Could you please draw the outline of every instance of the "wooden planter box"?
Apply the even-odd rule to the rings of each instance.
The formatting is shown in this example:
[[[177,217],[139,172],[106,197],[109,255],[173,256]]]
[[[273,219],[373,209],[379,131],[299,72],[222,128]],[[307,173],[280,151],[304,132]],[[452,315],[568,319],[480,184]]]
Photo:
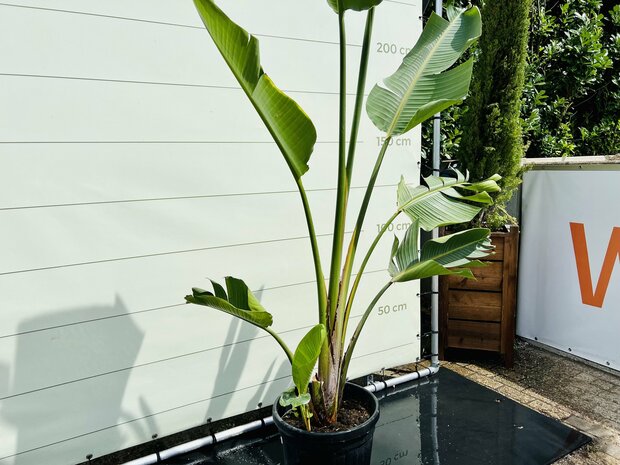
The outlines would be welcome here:
[[[515,334],[515,322],[519,228],[514,226],[507,232],[491,233],[492,242],[496,247],[494,255],[484,259],[489,266],[471,269],[478,280],[467,279],[456,276],[440,277],[439,282],[440,346],[439,357],[444,360],[447,349],[472,349],[497,352],[502,356],[505,366],[509,367],[513,366],[513,349]]]

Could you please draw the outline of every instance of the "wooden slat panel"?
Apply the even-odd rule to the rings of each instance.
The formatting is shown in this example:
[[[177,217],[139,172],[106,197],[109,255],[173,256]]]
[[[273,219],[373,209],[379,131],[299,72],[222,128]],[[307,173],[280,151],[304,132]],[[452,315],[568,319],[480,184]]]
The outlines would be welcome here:
[[[472,308],[474,309],[482,307],[492,307],[501,308],[502,304],[501,294],[499,293],[461,290],[463,291],[455,290],[450,292],[449,303],[450,308]]]
[[[472,268],[473,273],[476,278],[476,280],[469,279],[457,276],[450,276],[448,279],[450,289],[457,289],[483,290],[492,291],[502,291],[502,262],[489,262],[487,266],[478,268]]]
[[[501,321],[501,314],[502,304],[501,293],[460,290],[451,290],[449,294],[450,296],[448,304],[448,317],[456,319],[475,320],[492,321],[497,322]]]
[[[476,322],[472,322],[456,320],[448,320],[448,346],[454,348],[477,349],[482,350],[497,351],[500,347],[500,326],[498,323]]]
[[[497,322],[501,321],[501,307],[493,307],[481,306],[476,308],[470,307],[451,306],[448,310],[448,317],[452,319],[475,320],[482,321]]]
[[[513,363],[513,352],[515,332],[515,323],[517,280],[518,254],[519,236],[519,228],[516,226],[512,226],[505,240],[505,259],[503,263],[503,272],[504,278],[502,294],[503,294],[503,311],[501,327],[501,337],[502,345],[501,350],[507,367],[512,367]]]

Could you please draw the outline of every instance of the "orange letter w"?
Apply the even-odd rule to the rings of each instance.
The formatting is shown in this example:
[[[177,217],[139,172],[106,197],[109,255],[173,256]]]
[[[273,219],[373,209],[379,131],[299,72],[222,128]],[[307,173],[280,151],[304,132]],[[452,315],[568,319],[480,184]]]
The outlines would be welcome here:
[[[584,224],[571,222],[570,226],[582,300],[584,304],[601,308],[603,304],[607,289],[610,281],[616,258],[620,261],[620,227],[614,227],[612,232],[599,277],[595,293],[593,290],[592,278],[587,247]]]

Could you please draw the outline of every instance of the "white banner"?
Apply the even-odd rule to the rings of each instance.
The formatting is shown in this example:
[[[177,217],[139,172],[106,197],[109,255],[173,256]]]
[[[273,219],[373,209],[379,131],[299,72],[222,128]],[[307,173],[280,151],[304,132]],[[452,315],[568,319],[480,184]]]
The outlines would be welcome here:
[[[217,311],[182,303],[192,286],[208,287],[207,277],[218,280],[229,274],[244,279],[274,316],[274,327],[292,347],[316,321],[314,275],[306,226],[296,186],[282,157],[204,29],[191,0],[16,0],[0,6],[0,331],[0,465],[66,465],[102,455],[163,436],[269,404],[289,383],[289,367],[279,348],[267,334]],[[318,128],[318,141],[304,181],[312,207],[324,266],[329,264],[336,174],[338,83],[337,17],[325,2],[220,0],[221,8],[260,39],[263,68],[308,112]],[[352,376],[415,360],[419,353],[419,303],[416,285],[395,286],[379,303],[359,343]],[[396,69],[421,32],[421,1],[384,1],[377,12],[367,88]],[[378,180],[360,247],[366,246],[394,209],[397,183],[402,172],[411,182],[419,178],[419,131],[394,141]],[[364,116],[350,202],[359,206],[382,136]],[[353,313],[354,324],[373,295],[388,280],[386,270],[392,237],[385,237],[368,266]],[[365,17],[351,12],[347,17],[350,92],[354,91]],[[350,216],[346,230],[351,231],[355,215]]]
[[[517,333],[521,336],[540,342],[611,368],[620,370],[620,248],[620,165],[585,169],[577,167],[548,170],[534,170],[526,173],[523,185],[522,216],[522,234],[520,251]]]

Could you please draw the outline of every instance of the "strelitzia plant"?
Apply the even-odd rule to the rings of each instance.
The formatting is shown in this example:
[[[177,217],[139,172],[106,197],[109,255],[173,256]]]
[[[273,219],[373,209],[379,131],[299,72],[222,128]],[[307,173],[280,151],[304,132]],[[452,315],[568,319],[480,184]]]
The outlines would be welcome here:
[[[397,189],[397,205],[366,251],[355,276],[353,267],[367,210],[382,163],[393,138],[406,133],[433,115],[462,100],[468,92],[472,69],[472,60],[452,66],[481,33],[480,13],[476,7],[448,9],[448,21],[433,13],[418,41],[395,72],[372,89],[366,103],[367,114],[375,125],[385,136],[369,180],[351,237],[345,250],[345,222],[348,212],[349,189],[355,160],[357,136],[363,105],[366,76],[375,9],[383,0],[327,0],[337,17],[340,33],[339,145],[336,160],[338,173],[336,207],[329,274],[326,279],[318,248],[311,207],[302,182],[317,136],[313,123],[299,105],[277,87],[261,67],[258,40],[228,18],[212,0],[195,0],[196,7],[216,46],[278,146],[297,185],[307,225],[316,281],[318,323],[304,336],[294,352],[271,328],[273,319],[242,280],[231,277],[225,278],[225,287],[212,281],[212,292],[197,288],[186,298],[187,302],[214,308],[239,318],[268,332],[283,349],[292,366],[293,388],[281,396],[280,402],[296,410],[308,431],[313,424],[324,425],[336,421],[353,352],[362,330],[378,300],[394,284],[440,275],[456,275],[472,278],[471,267],[483,265],[479,260],[492,251],[488,229],[471,229],[430,241],[418,248],[419,229],[428,231],[440,226],[468,222],[492,201],[489,193],[498,191],[497,175],[483,182],[470,183],[465,175],[455,171],[449,177],[427,177],[422,185],[411,187],[402,178]],[[349,337],[349,319],[363,272],[375,248],[390,226],[401,215],[407,215],[412,222],[402,240],[394,238],[385,285],[378,291]],[[350,10],[366,12],[366,21],[354,111],[347,143],[346,98],[346,40],[344,24],[345,13]]]

